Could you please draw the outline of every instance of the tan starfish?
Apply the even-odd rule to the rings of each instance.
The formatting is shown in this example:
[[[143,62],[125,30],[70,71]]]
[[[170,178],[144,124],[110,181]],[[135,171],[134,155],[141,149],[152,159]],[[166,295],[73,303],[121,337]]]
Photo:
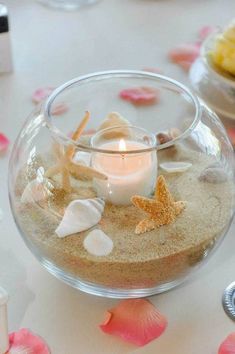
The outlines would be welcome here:
[[[73,174],[76,178],[81,179],[86,178],[90,179],[95,178],[105,180],[107,179],[107,176],[92,168],[81,164],[74,163],[72,159],[74,155],[75,151],[75,146],[71,145],[68,146],[67,149],[62,149],[61,145],[55,143],[54,148],[54,152],[58,159],[58,163],[47,170],[44,177],[50,178],[57,174],[61,173],[62,177],[62,188],[68,192],[71,192],[70,174]],[[84,117],[76,130],[73,134],[71,138],[72,140],[77,141],[81,135],[90,117],[90,113],[86,112]]]
[[[131,200],[134,205],[148,213],[149,215],[146,219],[142,220],[136,227],[135,232],[137,234],[141,234],[152,230],[163,225],[170,224],[175,221],[176,217],[182,212],[186,205],[186,202],[180,201],[175,202],[168,188],[164,176],[160,175],[157,180],[155,191],[155,195],[154,199],[150,199],[145,197],[139,196],[133,196]]]

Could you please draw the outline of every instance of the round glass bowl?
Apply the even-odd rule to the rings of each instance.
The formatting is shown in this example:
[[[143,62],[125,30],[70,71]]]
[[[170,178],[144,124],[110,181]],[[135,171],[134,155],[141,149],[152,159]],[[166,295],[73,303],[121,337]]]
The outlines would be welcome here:
[[[189,75],[192,86],[198,95],[200,97],[217,113],[223,118],[235,119],[235,77],[224,71],[214,64],[210,54],[213,49],[218,36],[222,35],[222,30],[218,30],[211,34],[204,42],[201,49],[200,57],[195,61],[191,67]]]
[[[164,76],[138,71],[110,71],[83,76],[64,84],[52,93],[42,107],[38,107],[25,123],[14,146],[9,167],[9,191],[12,210],[19,231],[30,250],[48,271],[68,284],[86,292],[102,296],[122,298],[147,296],[168,290],[176,286],[207,260],[212,252],[220,243],[229,227],[234,212],[234,157],[232,148],[222,124],[214,113],[185,87],[177,82]],[[58,105],[65,107],[62,114],[58,116]]]

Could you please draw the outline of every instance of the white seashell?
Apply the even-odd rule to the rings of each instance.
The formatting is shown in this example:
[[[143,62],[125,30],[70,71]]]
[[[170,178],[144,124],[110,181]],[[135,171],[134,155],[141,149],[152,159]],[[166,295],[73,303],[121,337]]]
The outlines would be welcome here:
[[[115,112],[110,112],[101,124],[98,130],[100,130],[110,128],[116,126],[129,126],[130,124],[130,122],[121,116],[119,113]]]
[[[91,160],[91,154],[87,152],[79,151],[77,152],[76,152],[73,158],[73,162],[77,164],[85,165],[86,166],[90,166]]]
[[[106,256],[112,252],[113,248],[113,241],[102,231],[103,230],[95,229],[88,234],[84,240],[83,244],[85,249],[91,254],[97,256]]]
[[[191,163],[185,162],[164,162],[166,163],[161,163],[160,166],[163,170],[169,173],[177,173],[184,172],[189,169],[192,165]]]
[[[102,214],[104,210],[105,203],[102,199],[98,198],[88,199],[75,200],[70,203],[66,209],[62,220],[57,228],[54,232],[61,238],[72,234],[86,230],[92,227],[98,223],[101,219]]]
[[[126,127],[130,126],[130,122],[121,116],[119,113],[115,112],[110,112],[101,124],[99,128],[98,127],[98,131],[105,129],[114,127],[118,127],[122,126],[124,127],[123,131],[120,129],[117,130],[119,131],[107,131],[104,135],[104,137],[109,139],[122,137],[124,136],[128,136],[129,134],[128,128],[127,130]]]
[[[35,179],[28,183],[23,192],[21,198],[21,202],[24,203],[31,203],[43,200],[47,195],[47,190],[45,189],[45,185],[37,180],[38,179]]]

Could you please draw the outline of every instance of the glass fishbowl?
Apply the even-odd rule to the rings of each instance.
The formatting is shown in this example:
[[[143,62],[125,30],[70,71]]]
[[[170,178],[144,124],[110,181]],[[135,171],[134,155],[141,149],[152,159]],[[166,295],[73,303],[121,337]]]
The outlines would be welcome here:
[[[35,110],[27,120],[18,137],[12,152],[9,169],[9,192],[12,211],[21,236],[32,253],[48,271],[64,282],[83,291],[96,295],[119,298],[142,297],[159,293],[173,288],[191,275],[195,269],[205,262],[222,241],[230,225],[234,211],[234,154],[225,130],[215,113],[210,109],[184,86],[172,79],[156,74],[139,71],[108,71],[83,76],[70,81],[54,90],[44,103]]]

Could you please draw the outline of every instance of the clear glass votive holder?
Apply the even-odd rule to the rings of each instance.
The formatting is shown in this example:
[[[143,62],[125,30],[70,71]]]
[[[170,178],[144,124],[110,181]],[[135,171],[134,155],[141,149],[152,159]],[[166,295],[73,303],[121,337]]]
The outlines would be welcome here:
[[[107,180],[95,179],[94,186],[99,197],[105,198],[105,200],[116,205],[130,205],[132,196],[138,194],[149,197],[153,191],[155,185],[157,172],[156,136],[151,134],[144,129],[132,126],[122,126],[105,129],[97,132],[91,139],[91,145],[95,148],[101,149],[100,152],[94,152],[91,159],[92,167],[101,172],[107,176]]]

